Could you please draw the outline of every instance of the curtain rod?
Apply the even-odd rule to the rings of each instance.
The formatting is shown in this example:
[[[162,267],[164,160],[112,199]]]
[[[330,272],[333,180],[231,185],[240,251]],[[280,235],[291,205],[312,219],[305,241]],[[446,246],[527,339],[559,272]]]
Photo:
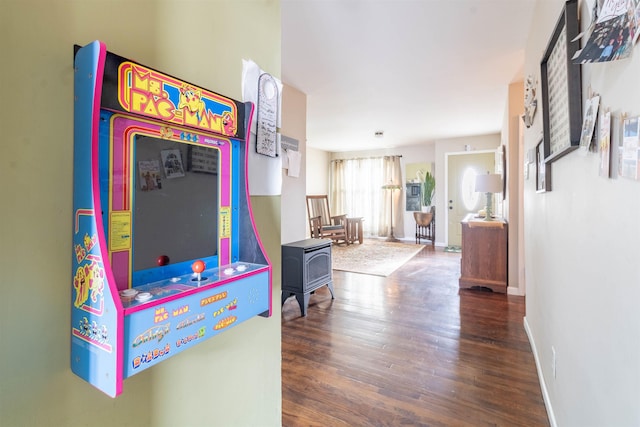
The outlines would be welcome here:
[[[348,158],[332,159],[331,162],[337,161],[352,160],[358,160],[377,159],[381,159],[385,157],[396,157],[401,158],[404,156],[400,155],[387,155],[389,156],[384,156],[366,157]]]

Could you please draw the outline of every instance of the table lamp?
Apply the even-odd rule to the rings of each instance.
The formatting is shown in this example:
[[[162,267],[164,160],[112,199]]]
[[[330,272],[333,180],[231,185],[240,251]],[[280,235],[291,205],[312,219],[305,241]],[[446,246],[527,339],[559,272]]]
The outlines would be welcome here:
[[[475,189],[476,192],[482,192],[486,194],[486,205],[485,209],[486,213],[485,218],[486,221],[492,221],[491,217],[493,212],[493,201],[492,199],[493,193],[497,193],[502,192],[502,177],[498,174],[485,174],[476,176]]]

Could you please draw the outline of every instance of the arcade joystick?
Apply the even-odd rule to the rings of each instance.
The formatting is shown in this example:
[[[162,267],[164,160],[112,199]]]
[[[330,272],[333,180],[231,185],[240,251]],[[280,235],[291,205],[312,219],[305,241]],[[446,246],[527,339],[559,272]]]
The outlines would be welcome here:
[[[206,277],[204,278],[201,277],[201,273],[205,270],[205,263],[201,260],[197,260],[192,264],[192,268],[193,272],[198,276],[192,280],[200,282],[200,281],[208,279]]]
[[[166,255],[162,255],[157,258],[157,265],[160,266],[164,266],[169,264],[170,262],[170,258]]]

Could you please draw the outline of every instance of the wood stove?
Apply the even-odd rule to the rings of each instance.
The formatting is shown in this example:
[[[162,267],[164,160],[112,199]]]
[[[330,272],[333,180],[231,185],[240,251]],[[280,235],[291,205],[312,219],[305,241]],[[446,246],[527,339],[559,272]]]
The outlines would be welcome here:
[[[302,316],[306,316],[310,295],[318,288],[327,285],[331,293],[332,299],[334,299],[332,276],[331,239],[307,239],[282,245],[282,305],[290,296],[294,295],[300,306]]]

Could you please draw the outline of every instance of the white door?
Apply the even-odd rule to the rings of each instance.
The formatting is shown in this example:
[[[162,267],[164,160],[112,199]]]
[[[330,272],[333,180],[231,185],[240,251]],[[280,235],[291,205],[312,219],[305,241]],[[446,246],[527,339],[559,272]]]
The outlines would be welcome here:
[[[468,153],[452,154],[448,156],[448,177],[447,198],[448,220],[448,246],[461,246],[461,221],[469,212],[476,212],[486,206],[486,198],[484,194],[476,193],[474,187],[476,174],[495,173],[495,152],[490,152]]]

